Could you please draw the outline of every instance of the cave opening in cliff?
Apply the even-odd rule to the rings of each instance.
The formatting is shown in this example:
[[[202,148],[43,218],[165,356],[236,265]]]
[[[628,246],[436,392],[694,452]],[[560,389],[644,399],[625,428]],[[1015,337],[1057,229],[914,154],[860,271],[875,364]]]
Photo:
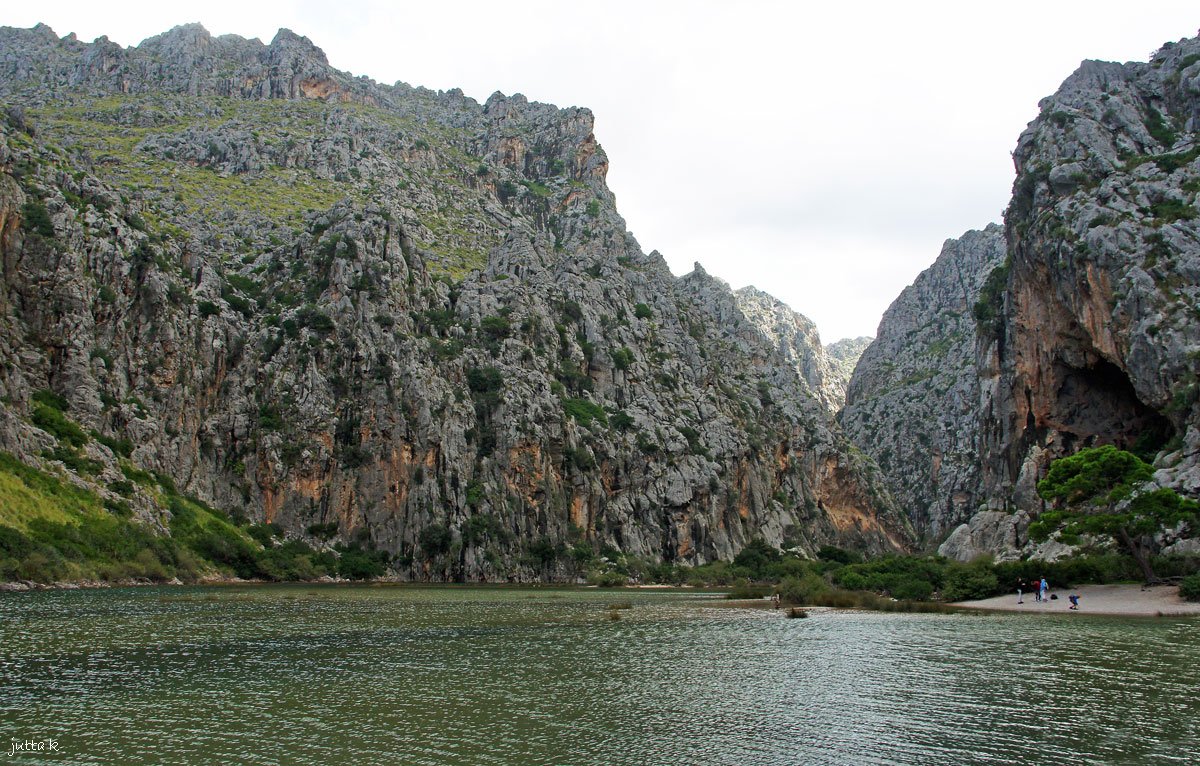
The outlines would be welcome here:
[[[1099,444],[1110,444],[1140,453],[1149,458],[1171,439],[1175,432],[1173,424],[1156,410],[1142,402],[1127,374],[1114,364],[1101,360],[1085,368],[1065,366],[1060,368],[1060,381],[1054,416],[1058,429],[1076,438],[1068,440],[1067,448],[1084,447]]]

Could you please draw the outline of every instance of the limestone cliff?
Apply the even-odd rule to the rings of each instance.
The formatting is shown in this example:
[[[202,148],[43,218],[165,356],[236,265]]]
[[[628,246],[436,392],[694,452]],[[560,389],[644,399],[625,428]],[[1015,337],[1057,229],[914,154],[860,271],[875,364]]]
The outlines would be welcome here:
[[[1200,417],[1197,361],[1200,357],[1200,229],[1195,197],[1200,189],[1200,39],[1165,45],[1148,63],[1085,62],[1041,108],[1041,113],[1021,136],[1014,157],[1019,172],[1005,220],[1011,260],[1003,291],[992,294],[994,319],[980,343],[980,367],[984,377],[984,487],[994,508],[1040,509],[1034,485],[1052,458],[1092,444],[1110,443],[1158,456],[1162,479],[1192,494],[1200,493]]]
[[[836,412],[844,399],[844,387],[839,387],[834,366],[822,344],[815,324],[774,297],[753,287],[746,287],[735,292],[736,306],[756,330],[775,349],[777,358],[801,377],[805,385],[830,412]]]
[[[1030,554],[1052,559],[1062,548],[1035,548],[1026,535],[1027,523],[1043,509],[1035,487],[1053,459],[1087,446],[1112,443],[1156,461],[1156,480],[1193,496],[1200,494],[1200,386],[1196,381],[1200,348],[1200,231],[1196,192],[1200,192],[1200,39],[1165,45],[1146,63],[1085,62],[1053,96],[1041,101],[1041,112],[1021,136],[1014,156],[1018,174],[1005,219],[1009,261],[989,279],[977,309],[980,331],[976,360],[981,388],[980,467],[983,497],[990,508],[956,530],[940,551],[962,559],[983,552],[1009,557]]]
[[[269,45],[183,26],[127,50],[102,39],[86,44],[39,28],[0,30],[0,98],[8,110],[0,135],[0,307],[0,449],[130,503],[145,522],[162,527],[168,515],[152,486],[124,480],[148,470],[234,515],[273,522],[297,538],[321,529],[392,552],[403,578],[564,579],[607,550],[690,564],[729,557],[754,535],[811,549],[828,542],[878,551],[907,546],[907,524],[896,516],[870,467],[842,438],[826,401],[819,341],[797,316],[775,305],[772,315],[797,331],[780,341],[747,317],[746,298],[700,272],[676,280],[657,253],[645,254],[627,231],[605,182],[607,159],[592,133],[592,114],[495,94],[483,105],[459,93],[380,84],[336,71],[309,40],[282,30]],[[36,418],[36,396],[59,396],[70,420],[92,435],[79,448],[59,446]]]
[[[829,364],[831,385],[837,393],[838,411],[845,406],[847,390],[855,369],[862,355],[875,338],[867,336],[862,336],[855,338],[845,338],[825,345],[825,354]]]
[[[881,319],[877,338],[865,349],[849,383],[845,407],[839,417],[848,437],[879,464],[893,497],[926,540],[937,541],[950,529],[968,519],[976,511],[981,498],[978,445],[980,388],[975,366],[976,324],[973,309],[990,274],[1005,262],[1005,243],[1001,227],[993,225],[946,242],[936,262],[896,299]]]

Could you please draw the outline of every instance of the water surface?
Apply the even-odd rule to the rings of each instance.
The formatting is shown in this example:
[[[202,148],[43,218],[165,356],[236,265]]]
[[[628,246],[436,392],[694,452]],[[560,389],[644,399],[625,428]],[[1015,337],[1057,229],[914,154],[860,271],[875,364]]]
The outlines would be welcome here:
[[[1200,752],[1200,623],[1193,618],[1134,619],[1071,615],[914,615],[825,611],[804,620],[785,620],[778,612],[731,609],[700,593],[390,586],[247,586],[12,593],[0,597],[0,763],[151,764],[823,764],[1196,763]],[[56,740],[55,754],[10,755],[13,740]],[[609,605],[630,603],[613,621]]]

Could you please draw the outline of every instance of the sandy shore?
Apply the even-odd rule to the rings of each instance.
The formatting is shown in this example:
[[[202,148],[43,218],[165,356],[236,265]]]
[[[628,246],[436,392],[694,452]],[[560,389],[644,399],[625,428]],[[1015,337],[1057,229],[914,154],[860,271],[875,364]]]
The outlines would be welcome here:
[[[1189,602],[1179,598],[1177,586],[1164,585],[1145,588],[1138,585],[1090,585],[1071,590],[1052,591],[1058,595],[1058,599],[1040,603],[1036,602],[1032,594],[1024,594],[1024,604],[1018,604],[1015,593],[981,600],[962,602],[957,605],[964,607],[1014,612],[1070,614],[1068,596],[1072,593],[1079,595],[1079,608],[1076,613],[1143,616],[1179,615],[1183,614],[1200,615],[1200,602]]]

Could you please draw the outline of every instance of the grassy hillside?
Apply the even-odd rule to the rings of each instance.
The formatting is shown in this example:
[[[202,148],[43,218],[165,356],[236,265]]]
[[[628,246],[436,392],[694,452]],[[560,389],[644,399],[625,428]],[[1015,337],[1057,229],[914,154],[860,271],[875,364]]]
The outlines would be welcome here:
[[[194,581],[203,577],[233,576],[277,580],[306,579],[335,574],[353,578],[382,575],[385,555],[353,546],[318,552],[302,541],[280,539],[279,530],[269,525],[240,524],[196,499],[179,495],[170,487],[158,486],[154,489],[171,512],[169,537],[132,518],[129,506],[122,501],[102,500],[97,494],[44,471],[27,466],[8,453],[0,452],[0,581],[27,580],[42,583],[85,580],[118,581],[133,579]]]

